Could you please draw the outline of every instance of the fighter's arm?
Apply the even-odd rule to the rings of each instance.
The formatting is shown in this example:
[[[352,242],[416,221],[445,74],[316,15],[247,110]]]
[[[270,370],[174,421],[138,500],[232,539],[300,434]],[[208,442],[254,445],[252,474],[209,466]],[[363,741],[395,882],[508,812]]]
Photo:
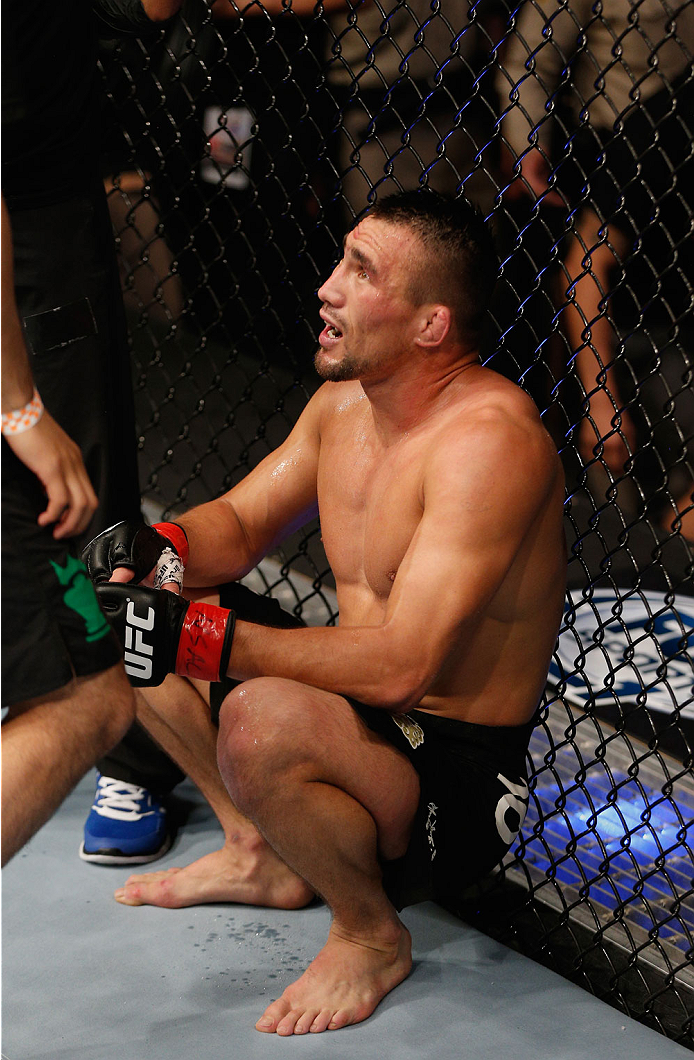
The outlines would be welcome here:
[[[524,539],[548,495],[549,483],[556,479],[556,452],[541,431],[528,432],[522,424],[510,425],[493,416],[463,432],[434,455],[427,468],[422,491],[423,515],[396,577],[383,623],[375,626],[275,630],[237,621],[228,669],[229,675],[239,680],[263,675],[288,677],[330,691],[341,692],[387,710],[403,711],[417,704],[430,687],[454,645],[460,642],[467,627],[472,633],[482,613],[501,586]]]
[[[102,603],[127,647],[128,623],[141,624],[156,645],[153,684],[162,680],[167,671],[216,681],[223,672],[238,680],[262,676],[282,677],[352,696],[374,706],[399,713],[419,703],[452,653],[468,643],[487,607],[507,577],[519,548],[557,481],[557,456],[549,439],[526,422],[510,425],[503,416],[492,414],[475,423],[468,416],[465,427],[430,456],[420,486],[421,519],[396,576],[383,621],[368,625],[331,628],[275,629],[243,621],[227,610],[188,603],[171,594],[139,589],[131,595],[121,587],[101,587]],[[219,528],[227,549],[240,542],[229,516],[218,508]],[[202,523],[195,530],[206,532]]]
[[[184,584],[193,587],[213,586],[243,577],[274,547],[317,514],[317,483],[321,417],[329,396],[323,386],[311,399],[286,440],[240,482],[220,498],[197,507],[177,520],[188,536],[189,555]]]
[[[160,523],[150,527],[140,522],[124,521],[105,531],[87,545],[82,557],[94,582],[140,583],[149,586],[203,588],[242,578],[274,547],[317,514],[317,483],[321,417],[326,403],[326,387],[322,387],[309,402],[286,440],[224,496],[196,507],[171,523]],[[179,568],[173,578],[163,577],[168,555]]]

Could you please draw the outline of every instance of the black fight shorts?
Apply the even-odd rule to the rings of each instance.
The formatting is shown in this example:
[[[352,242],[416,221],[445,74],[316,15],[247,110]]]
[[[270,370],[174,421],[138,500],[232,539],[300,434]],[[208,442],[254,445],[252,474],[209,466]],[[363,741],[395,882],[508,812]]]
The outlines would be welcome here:
[[[65,686],[76,676],[88,676],[110,668],[123,658],[119,646],[101,611],[93,586],[84,567],[68,543],[52,539],[52,529],[37,526],[37,516],[46,508],[46,499],[39,481],[16,457],[3,438],[2,452],[2,704],[8,706],[50,693]]]
[[[522,825],[528,806],[526,756],[534,722],[516,727],[498,727],[467,723],[417,710],[398,716],[345,697],[367,726],[408,757],[420,778],[420,798],[408,848],[402,859],[382,863],[385,890],[397,909],[426,900],[450,901],[459,898],[464,890],[498,865],[512,845]],[[237,583],[220,587],[220,604],[235,610],[240,618],[270,626],[289,628],[303,626],[301,620],[283,610],[275,600],[259,596]],[[217,725],[224,696],[238,683],[228,678],[211,686],[210,702],[213,721]]]
[[[410,760],[420,778],[420,797],[407,851],[401,859],[383,863],[384,888],[397,909],[426,900],[437,900],[445,904],[461,897],[463,891],[499,865],[518,835],[528,807],[526,755],[534,723],[514,727],[486,726],[443,717],[415,709],[404,715],[396,715],[347,699],[370,729],[390,742]]]

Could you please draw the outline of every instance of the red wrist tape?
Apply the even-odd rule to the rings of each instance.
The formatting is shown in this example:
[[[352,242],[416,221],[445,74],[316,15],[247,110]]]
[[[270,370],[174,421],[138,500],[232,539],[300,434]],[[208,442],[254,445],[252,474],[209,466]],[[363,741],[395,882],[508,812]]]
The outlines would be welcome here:
[[[175,523],[163,523],[153,524],[153,528],[169,540],[185,566],[188,564],[189,546],[187,537],[182,527]]]
[[[206,681],[215,682],[226,675],[235,623],[235,612],[212,604],[197,603],[189,606],[185,616],[177,650],[175,673],[179,675]]]

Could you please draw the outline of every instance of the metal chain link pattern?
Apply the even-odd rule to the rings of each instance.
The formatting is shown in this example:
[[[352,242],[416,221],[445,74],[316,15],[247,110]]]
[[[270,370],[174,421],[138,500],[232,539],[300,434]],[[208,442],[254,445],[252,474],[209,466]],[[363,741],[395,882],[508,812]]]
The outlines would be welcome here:
[[[520,383],[534,398],[564,460],[567,479],[566,525],[570,551],[568,604],[539,725],[531,745],[531,810],[501,876],[521,896],[500,915],[489,889],[487,927],[681,1043],[692,1045],[694,896],[692,741],[694,394],[692,387],[694,5],[652,0],[613,5],[575,0],[527,0],[518,6],[496,0],[345,0],[343,5],[304,4],[187,0],[180,16],[152,43],[122,40],[103,48],[102,69],[107,96],[104,168],[130,326],[144,502],[164,518],[229,489],[285,436],[318,383],[311,368],[318,322],[316,290],[336,260],[344,229],[378,194],[422,184],[469,197],[491,218],[500,252],[500,277],[482,352],[486,363]],[[336,621],[332,582],[316,525],[299,533],[256,572],[256,585],[314,623]],[[466,913],[484,921],[484,901]]]

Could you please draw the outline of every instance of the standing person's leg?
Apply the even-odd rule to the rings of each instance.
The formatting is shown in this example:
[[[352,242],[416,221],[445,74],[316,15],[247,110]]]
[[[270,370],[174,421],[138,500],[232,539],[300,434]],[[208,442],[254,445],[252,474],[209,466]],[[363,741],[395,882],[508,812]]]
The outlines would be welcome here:
[[[103,672],[73,680],[66,686],[44,696],[13,705],[2,727],[2,860],[3,866],[52,815],[72,789],[99,756],[115,744],[131,724],[134,714],[133,692],[119,663]]]
[[[94,801],[85,823],[79,853],[81,860],[98,865],[136,865],[152,862],[163,856],[170,847],[175,829],[170,820],[166,798],[184,778],[184,774],[168,756],[157,746],[137,721],[113,748],[96,763],[97,774]]]
[[[600,446],[605,463],[615,476],[622,474],[625,462],[636,446],[636,434],[629,410],[621,394],[614,363],[618,342],[608,298],[613,294],[614,276],[628,249],[627,239],[616,224],[608,230],[591,210],[585,210],[580,214],[576,232],[569,238],[564,264],[572,295],[564,309],[563,318],[570,347],[575,354],[575,367],[585,393],[590,396],[589,417],[584,417],[579,428],[579,446],[584,463],[590,463],[594,458],[596,447]],[[619,422],[619,430],[612,425]]]
[[[221,711],[218,756],[222,777],[235,805],[252,820],[278,855],[326,901],[334,915],[328,941],[302,977],[269,1006],[257,1029],[284,1035],[337,1028],[366,1019],[384,996],[409,974],[411,966],[410,937],[383,889],[380,859],[393,860],[405,854],[419,799],[419,779],[410,761],[387,741],[370,730],[347,701],[339,696],[286,680],[263,678],[245,683],[227,697]]]
[[[3,824],[3,860],[9,859],[50,815],[92,763],[121,737],[134,717],[134,696],[122,666],[121,651],[99,607],[96,594],[85,569],[70,546],[53,538],[51,528],[40,528],[35,521],[46,503],[40,482],[2,441],[2,625],[3,701],[9,711],[2,728],[3,775],[2,794]]]
[[[133,389],[127,333],[111,226],[102,185],[97,181],[91,190],[56,204],[14,211],[12,216],[18,308],[24,321],[37,387],[48,410],[79,446],[99,502],[92,524],[75,546],[79,549],[95,535],[122,518],[139,518],[140,510]],[[162,855],[169,841],[165,808],[148,794],[169,792],[182,778],[179,772],[147,744],[145,735],[134,732],[98,762],[97,768],[104,777],[88,819],[81,854],[85,860],[142,862]],[[114,799],[110,777],[124,782]],[[157,768],[149,767],[153,756]]]
[[[123,299],[130,313],[147,316],[150,326],[167,329],[180,318],[183,308],[183,292],[180,276],[172,269],[173,256],[163,232],[162,211],[152,188],[152,176],[132,168],[106,178],[104,183],[112,226],[120,244],[119,259],[122,275]]]

